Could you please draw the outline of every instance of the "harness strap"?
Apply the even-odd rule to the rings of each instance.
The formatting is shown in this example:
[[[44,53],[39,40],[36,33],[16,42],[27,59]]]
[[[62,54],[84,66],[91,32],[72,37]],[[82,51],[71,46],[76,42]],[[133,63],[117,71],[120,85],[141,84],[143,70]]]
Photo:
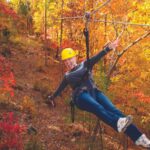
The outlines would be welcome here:
[[[85,21],[85,27],[83,31],[85,38],[86,46],[86,50],[87,64],[87,69],[89,73],[90,62],[89,57],[89,50],[90,52],[89,43],[89,35],[88,24],[90,20],[90,13],[88,12],[85,13],[85,17],[86,21],[85,19],[86,23]]]
[[[83,77],[83,79],[85,75],[88,74],[89,74],[90,66],[89,51],[90,51],[89,44],[89,36],[88,23],[90,19],[90,14],[91,13],[87,12],[85,14],[86,24],[85,22],[85,27],[83,31],[85,38],[86,46],[86,50],[87,64],[87,71]],[[74,122],[75,118],[75,105],[73,100],[70,101],[71,111],[71,121]]]
[[[71,99],[70,104],[71,116],[71,120],[73,124],[75,120],[75,105],[73,100]]]
[[[89,60],[89,32],[87,28],[85,28],[83,32],[84,32],[85,39],[86,45],[86,50],[87,64],[87,68],[89,72],[90,61]]]

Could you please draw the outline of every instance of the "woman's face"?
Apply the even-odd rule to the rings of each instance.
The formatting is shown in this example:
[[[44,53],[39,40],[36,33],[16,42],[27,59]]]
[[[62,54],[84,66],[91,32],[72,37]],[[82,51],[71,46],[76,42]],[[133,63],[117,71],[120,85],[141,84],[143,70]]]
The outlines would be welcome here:
[[[76,61],[76,57],[71,58],[66,60],[64,60],[65,67],[66,65],[67,70],[71,70],[72,69],[77,65]]]

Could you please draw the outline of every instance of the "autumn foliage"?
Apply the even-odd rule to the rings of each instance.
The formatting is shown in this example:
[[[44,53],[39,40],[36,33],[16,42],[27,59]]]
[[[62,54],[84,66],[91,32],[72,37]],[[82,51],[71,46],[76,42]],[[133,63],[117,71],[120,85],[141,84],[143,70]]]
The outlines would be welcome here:
[[[0,13],[1,13],[8,16],[12,17],[14,19],[18,19],[19,17],[17,14],[11,7],[4,3],[0,2]]]
[[[15,117],[13,112],[9,112],[11,113],[4,113],[1,117],[3,118],[0,121],[0,149],[10,149],[23,150],[22,134],[23,134],[26,128],[25,126],[20,124],[17,118],[18,117]]]
[[[62,63],[59,58],[62,49],[68,47],[72,48],[78,52],[78,58],[79,62],[86,59],[86,49],[85,38],[83,31],[87,25],[89,32],[89,36],[90,58],[102,50],[104,45],[110,41],[112,41],[119,37],[119,45],[116,49],[111,51],[94,66],[93,70],[93,74],[97,87],[107,95],[118,108],[126,114],[130,114],[134,116],[134,120],[138,127],[147,134],[150,133],[150,69],[150,52],[149,48],[150,20],[149,18],[150,6],[149,0],[134,0],[130,1],[124,0],[116,0],[110,1],[102,7],[106,0],[82,0],[78,1],[64,0],[8,0],[0,0],[0,150],[3,148],[19,150],[23,149],[22,134],[25,130],[24,125],[20,125],[18,120],[13,113],[3,113],[3,111],[8,112],[15,109],[20,113],[24,113],[28,116],[25,121],[34,123],[38,128],[40,134],[38,135],[46,149],[52,149],[51,145],[57,146],[56,142],[61,145],[58,140],[59,135],[63,136],[62,141],[64,145],[75,143],[76,137],[80,139],[80,134],[74,137],[67,130],[67,134],[63,135],[63,131],[57,134],[47,130],[49,124],[55,125],[61,121],[62,129],[67,127],[63,114],[70,114],[68,106],[62,102],[66,99],[70,99],[70,90],[66,90],[58,102],[58,108],[53,111],[47,107],[44,102],[48,93],[53,93],[58,86],[63,76],[64,68]],[[8,46],[11,51],[10,57],[5,56],[4,52],[8,49],[2,47]],[[89,22],[86,22],[85,12],[91,12]],[[71,149],[67,147],[56,147],[53,149]],[[76,115],[80,117],[86,126],[82,115]],[[110,134],[110,129],[104,131]],[[70,134],[72,143],[66,138],[70,138]],[[4,108],[3,102],[7,102]],[[59,104],[64,107],[60,109]],[[29,135],[26,135],[29,140]],[[95,13],[92,12],[97,9]],[[31,140],[31,145],[33,144]]]
[[[135,93],[134,95],[136,96],[137,100],[142,101],[140,102],[150,103],[150,97],[146,95],[140,91],[140,92]]]
[[[15,81],[14,75],[11,69],[11,63],[3,57],[1,55],[0,57],[0,93],[3,94],[8,93],[11,95],[9,96],[14,96],[14,94],[13,85],[14,87],[16,82]]]

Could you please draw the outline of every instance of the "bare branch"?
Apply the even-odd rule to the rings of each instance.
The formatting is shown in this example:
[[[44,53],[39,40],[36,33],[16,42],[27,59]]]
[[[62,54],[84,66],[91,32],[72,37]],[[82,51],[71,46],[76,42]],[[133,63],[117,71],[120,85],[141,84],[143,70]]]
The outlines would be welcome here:
[[[134,45],[148,36],[149,36],[150,32],[149,30],[148,32],[147,32],[143,35],[130,44],[125,48],[123,50],[119,55],[120,56],[122,56],[128,49]]]
[[[107,76],[110,77],[110,76],[113,71],[113,70],[118,62],[121,56],[130,48],[134,45],[136,44],[148,36],[149,36],[150,32],[149,30],[148,32],[147,32],[143,35],[131,43],[125,48],[124,48],[120,54],[118,56],[114,62],[112,66],[108,72]]]
[[[111,58],[110,64],[109,68],[111,68],[113,64],[113,62],[115,58],[115,56],[118,56],[118,52],[116,48],[113,50],[113,52]],[[121,37],[123,34],[126,28],[126,26],[124,25],[122,30],[120,34],[118,33],[116,34],[117,36],[116,40],[117,39],[121,38]],[[119,34],[119,35],[118,36],[118,34]]]

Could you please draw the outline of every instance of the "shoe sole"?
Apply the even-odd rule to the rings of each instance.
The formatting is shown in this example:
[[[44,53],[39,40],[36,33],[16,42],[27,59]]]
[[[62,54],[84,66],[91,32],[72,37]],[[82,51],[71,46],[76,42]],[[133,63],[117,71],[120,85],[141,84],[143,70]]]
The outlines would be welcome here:
[[[128,121],[124,128],[123,127],[122,132],[125,132],[127,128],[133,121],[133,116],[129,115],[131,116],[126,116],[128,117]]]

